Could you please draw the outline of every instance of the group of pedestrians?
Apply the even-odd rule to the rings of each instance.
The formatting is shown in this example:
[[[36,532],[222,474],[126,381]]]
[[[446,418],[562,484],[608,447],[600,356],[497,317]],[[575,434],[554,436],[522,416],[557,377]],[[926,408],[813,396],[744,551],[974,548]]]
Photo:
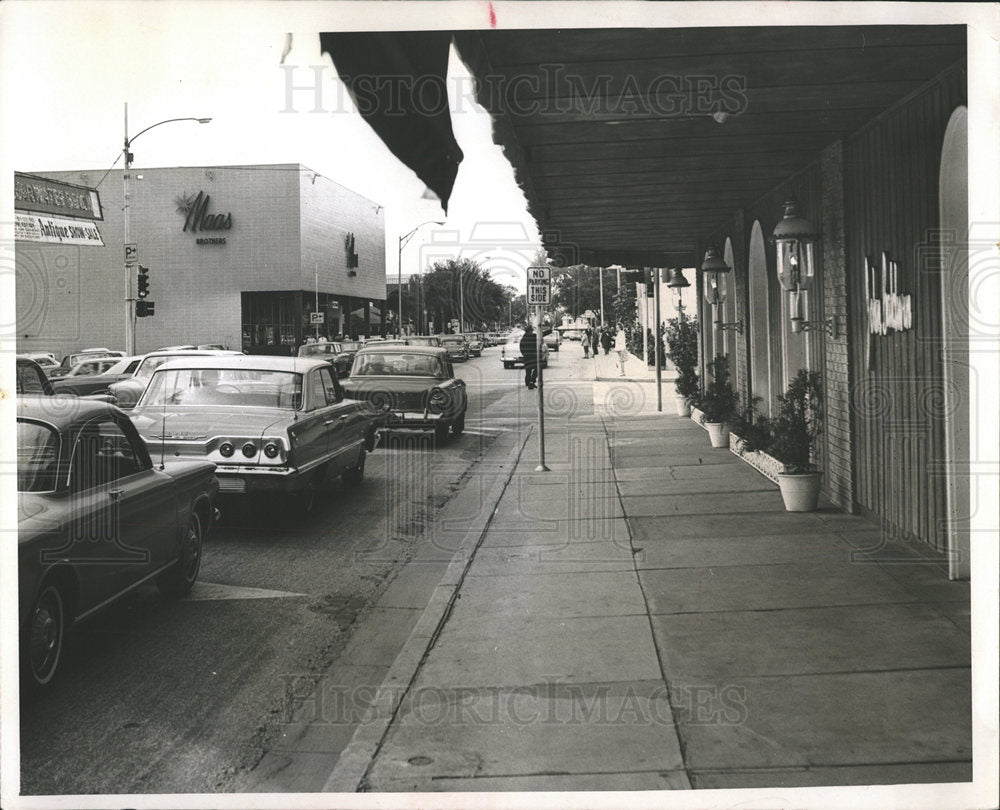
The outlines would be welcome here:
[[[601,328],[593,327],[585,328],[581,339],[585,358],[597,357],[600,346],[606,356],[613,348],[620,358],[617,364],[620,376],[625,376],[625,364],[628,356],[627,341],[623,326],[620,322],[613,331],[610,327]],[[525,385],[529,390],[537,387],[537,354],[538,348],[537,337],[533,327],[529,322],[526,326],[518,347],[524,360],[525,376]]]

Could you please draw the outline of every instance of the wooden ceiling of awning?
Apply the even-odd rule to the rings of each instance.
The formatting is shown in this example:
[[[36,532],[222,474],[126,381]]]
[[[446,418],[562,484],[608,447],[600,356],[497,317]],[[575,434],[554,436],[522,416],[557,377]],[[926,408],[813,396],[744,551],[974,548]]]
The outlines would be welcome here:
[[[829,143],[848,136],[966,55],[965,26],[838,27],[485,31],[455,33],[457,47],[479,81],[477,100],[494,116],[494,140],[505,148],[548,246],[576,245],[580,260],[597,264],[692,264],[701,239],[791,175],[811,164]],[[721,124],[712,113],[729,111]]]

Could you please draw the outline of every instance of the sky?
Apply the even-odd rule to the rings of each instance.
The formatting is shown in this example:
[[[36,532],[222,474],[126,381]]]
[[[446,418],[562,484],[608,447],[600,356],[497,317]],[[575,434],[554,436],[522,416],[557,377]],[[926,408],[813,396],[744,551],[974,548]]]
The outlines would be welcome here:
[[[436,200],[424,198],[425,185],[389,151],[357,113],[328,56],[320,52],[318,32],[344,23],[320,7],[316,14],[274,15],[275,4],[242,4],[243,14],[227,2],[184,5],[174,3],[66,2],[56,4],[15,2],[12,15],[22,31],[45,31],[44,36],[3,36],[2,59],[31,81],[6,83],[3,102],[4,120],[17,123],[4,129],[4,165],[26,172],[91,169],[97,178],[113,165],[120,170],[126,102],[130,138],[151,124],[171,118],[212,117],[211,123],[177,122],[157,127],[134,140],[134,168],[298,162],[386,207],[386,267],[390,278],[397,272],[398,238],[425,222],[443,220],[444,226],[422,226],[402,251],[403,273],[418,270],[427,242],[449,243],[481,261],[501,283],[516,284],[516,270],[541,241],[501,149],[492,143],[490,117],[470,96],[470,75],[453,48],[448,80],[456,138],[464,152],[447,217]],[[518,246],[505,256],[489,239]]]

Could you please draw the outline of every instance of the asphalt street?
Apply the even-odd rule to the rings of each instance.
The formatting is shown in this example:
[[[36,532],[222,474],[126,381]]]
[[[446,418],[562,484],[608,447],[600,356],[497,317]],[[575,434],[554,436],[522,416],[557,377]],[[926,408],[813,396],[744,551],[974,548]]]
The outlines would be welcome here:
[[[308,517],[290,514],[265,503],[222,502],[224,517],[206,543],[199,582],[189,597],[174,603],[161,598],[154,587],[145,588],[81,625],[71,637],[60,678],[45,695],[21,706],[21,791],[26,794],[232,792],[260,784],[272,748],[280,745],[292,697],[318,676],[355,664],[341,655],[362,626],[391,640],[410,631],[394,614],[370,609],[411,560],[415,543],[429,534],[450,501],[467,490],[474,499],[477,466],[504,447],[535,417],[535,401],[523,385],[521,370],[503,370],[496,347],[456,368],[469,386],[470,402],[466,432],[438,447],[427,437],[403,434],[387,438],[369,458],[364,483],[353,489],[338,480],[328,482],[319,510]],[[580,407],[588,389],[573,390],[569,353],[553,353],[548,378],[567,382],[552,390],[555,410]],[[283,790],[309,790],[309,774],[287,773],[278,786]],[[346,745],[352,729],[345,724],[340,729]]]

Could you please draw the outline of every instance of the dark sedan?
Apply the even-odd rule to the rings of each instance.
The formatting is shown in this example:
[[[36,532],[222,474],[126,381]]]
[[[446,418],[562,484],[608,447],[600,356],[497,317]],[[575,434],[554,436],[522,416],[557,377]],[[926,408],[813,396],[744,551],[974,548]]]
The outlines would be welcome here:
[[[203,540],[214,519],[214,500],[219,487],[213,464],[202,461],[173,461],[155,466],[127,415],[112,405],[80,399],[69,409],[47,397],[24,397],[17,400],[17,440],[19,617],[23,687],[40,687],[50,682],[57,672],[67,630],[130,590],[153,580],[166,596],[180,596],[191,590],[199,572]]]
[[[360,351],[355,359],[350,376],[344,383],[345,394],[351,398],[369,401],[384,417],[384,426],[389,429],[433,430],[438,441],[444,441],[450,432],[458,435],[464,430],[467,396],[465,381],[456,377],[446,348],[415,346],[380,346],[375,344]]]

